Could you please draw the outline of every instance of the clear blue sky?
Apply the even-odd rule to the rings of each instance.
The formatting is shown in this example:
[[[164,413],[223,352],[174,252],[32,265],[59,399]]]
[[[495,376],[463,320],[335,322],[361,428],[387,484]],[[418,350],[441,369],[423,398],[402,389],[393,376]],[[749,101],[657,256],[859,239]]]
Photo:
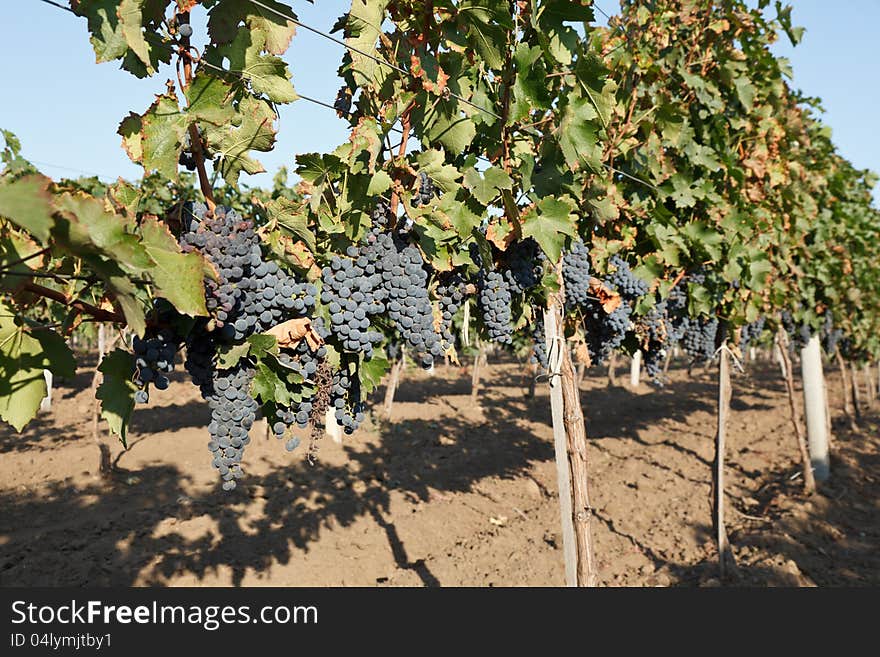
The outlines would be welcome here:
[[[117,123],[130,111],[144,111],[163,88],[165,79],[175,74],[169,66],[152,79],[138,80],[111,63],[96,65],[83,19],[36,0],[6,0],[0,3],[0,63],[4,97],[0,105],[0,127],[14,131],[22,140],[25,155],[53,178],[93,172],[107,178],[140,176],[140,169],[127,160],[115,131]],[[880,132],[874,124],[880,100],[880,39],[875,31],[880,23],[880,0],[843,0],[832,4],[825,0],[793,0],[795,23],[807,29],[802,45],[792,49],[784,38],[775,50],[792,60],[796,85],[810,95],[822,97],[827,114],[825,118],[842,153],[858,167],[880,172]],[[249,185],[271,184],[271,174],[281,165],[293,166],[295,153],[330,150],[347,138],[345,124],[331,111],[301,100],[282,109],[278,142],[275,151],[260,158],[269,173],[249,178]],[[300,29],[285,57],[292,71],[294,85],[300,93],[332,103],[340,83],[336,75],[341,55],[340,46]],[[301,21],[327,31],[350,4],[345,0],[318,0],[315,6],[303,0],[291,0]],[[597,5],[611,14],[619,7],[614,0],[597,0]],[[203,25],[204,15],[197,13],[192,22]]]

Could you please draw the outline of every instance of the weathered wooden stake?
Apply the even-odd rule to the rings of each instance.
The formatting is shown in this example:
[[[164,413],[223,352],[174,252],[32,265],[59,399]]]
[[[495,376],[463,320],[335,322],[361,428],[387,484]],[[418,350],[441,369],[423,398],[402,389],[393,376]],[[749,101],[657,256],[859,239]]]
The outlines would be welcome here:
[[[385,415],[390,417],[397,388],[399,384],[400,378],[405,366],[405,354],[403,349],[401,348],[400,356],[392,367],[389,378],[384,400],[383,408]]]
[[[725,498],[724,479],[724,468],[727,430],[732,392],[730,370],[729,352],[722,337],[722,346],[720,350],[717,428],[715,446],[715,456],[713,464],[713,522],[719,559],[719,574],[722,579],[729,573],[733,573],[737,570],[735,560],[726,530],[724,515]]]
[[[633,354],[631,361],[630,374],[630,385],[633,387],[639,387],[640,379],[642,356],[642,352],[639,350]]]
[[[792,422],[803,469],[804,481],[804,489],[806,493],[811,494],[815,491],[815,480],[809,452],[804,434],[804,430],[798,409],[797,408],[793,372],[786,345],[787,335],[784,329],[780,327],[776,338],[780,346],[780,351],[785,361],[785,370],[788,375],[784,378],[788,397],[791,422]]]
[[[486,349],[484,344],[480,341],[478,349],[478,352],[474,359],[472,378],[471,401],[477,403],[481,385],[481,369],[487,363]]]
[[[565,341],[561,309],[562,292],[552,295],[544,314],[549,366],[550,392],[562,526],[566,581],[567,586],[596,586],[598,581],[593,552],[591,528],[592,510],[589,500],[585,425],[571,357]]]

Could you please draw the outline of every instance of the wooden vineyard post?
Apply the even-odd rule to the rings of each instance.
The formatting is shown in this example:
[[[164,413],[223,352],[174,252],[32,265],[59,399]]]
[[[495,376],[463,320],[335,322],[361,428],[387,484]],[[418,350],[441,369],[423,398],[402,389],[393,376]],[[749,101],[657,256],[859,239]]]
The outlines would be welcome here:
[[[46,384],[47,391],[46,396],[41,400],[39,408],[40,412],[49,412],[51,409],[53,378],[52,372],[44,368],[43,373]]]
[[[804,435],[804,431],[797,407],[794,383],[793,372],[785,343],[787,335],[784,329],[780,327],[776,338],[780,346],[780,352],[785,362],[786,377],[785,382],[789,403],[790,415],[794,430],[803,469],[804,481],[804,491],[809,494],[815,491],[815,480],[810,455]]]
[[[616,368],[617,360],[616,356],[616,352],[612,352],[608,359],[608,385],[612,387],[617,387]]]
[[[719,366],[718,405],[715,457],[713,464],[713,527],[715,534],[719,558],[719,574],[722,579],[730,572],[735,572],[736,565],[733,553],[730,546],[725,524],[724,515],[725,496],[724,485],[724,469],[727,429],[732,393],[730,370],[730,354],[722,335],[722,345],[719,351],[720,360]],[[721,331],[725,330],[722,326]]]
[[[862,372],[865,380],[866,388],[866,400],[868,408],[874,408],[876,401],[876,392],[872,378],[872,368],[869,362],[865,362],[862,367]]]
[[[394,399],[401,375],[405,366],[405,353],[401,347],[401,353],[399,358],[393,365],[386,390],[383,407],[385,415],[390,417]]]
[[[804,395],[804,403],[810,461],[816,481],[822,482],[828,479],[830,472],[828,441],[824,383],[819,336],[813,335],[801,351],[802,372]]]
[[[642,352],[638,349],[632,356],[630,372],[630,386],[635,387],[639,386],[640,379],[642,356]]]
[[[480,387],[481,368],[485,365],[487,358],[484,344],[480,341],[477,354],[474,360],[472,375],[471,402],[477,403]]]
[[[676,349],[674,348],[668,352],[665,358],[663,369],[664,376],[668,374],[668,370],[672,361],[674,356]]]
[[[858,429],[855,419],[855,415],[851,402],[849,377],[847,375],[847,370],[845,362],[838,348],[836,352],[836,358],[840,372],[844,412],[848,420],[851,431],[856,432]]]
[[[784,379],[787,375],[785,361],[781,353],[782,348],[779,344],[778,341],[774,342],[772,349],[773,351],[773,357],[777,362],[780,368],[781,374]]]
[[[103,379],[103,375],[98,369],[105,355],[110,350],[106,337],[106,324],[100,323],[97,330],[97,340],[98,354],[92,384],[92,394],[94,398],[92,410],[92,438],[99,450],[99,474],[103,477],[108,477],[112,469],[109,446],[102,439],[100,433],[100,401],[95,394]]]
[[[861,407],[860,388],[857,374],[857,370],[855,362],[850,362],[850,373],[852,396],[852,405],[853,405],[856,422],[861,422]]]
[[[551,295],[544,317],[547,345],[550,393],[562,528],[566,581],[566,586],[597,586],[597,576],[593,552],[591,529],[592,513],[588,493],[588,477],[586,453],[586,431],[570,353],[566,345],[562,321],[561,304],[562,292]]]

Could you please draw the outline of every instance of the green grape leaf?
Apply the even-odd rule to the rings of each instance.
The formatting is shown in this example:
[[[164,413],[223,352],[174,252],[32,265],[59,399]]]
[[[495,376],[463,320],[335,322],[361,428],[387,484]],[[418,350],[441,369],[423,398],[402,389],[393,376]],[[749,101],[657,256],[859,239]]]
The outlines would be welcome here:
[[[228,184],[235,186],[242,171],[249,174],[261,173],[265,171],[262,164],[250,157],[249,152],[253,150],[267,152],[271,150],[275,142],[274,123],[276,116],[271,104],[266,101],[246,95],[239,103],[239,115],[231,124],[220,126],[205,125],[205,135],[209,148],[215,155],[215,166],[223,175]]]
[[[445,192],[454,191],[458,189],[457,181],[461,178],[461,174],[456,167],[445,163],[445,152],[441,149],[427,149],[416,154],[416,162],[418,166],[418,170],[428,175],[435,187]]]
[[[31,335],[40,343],[44,360],[43,367],[59,377],[72,378],[75,374],[77,363],[72,351],[64,338],[54,330],[42,328],[36,328],[31,331]]]
[[[463,114],[459,102],[438,100],[425,108],[420,105],[412,113],[413,124],[416,128],[421,130],[423,143],[430,146],[441,145],[448,151],[455,153],[464,152],[471,143],[476,135],[476,125],[473,119]]]
[[[88,29],[91,34],[90,40],[96,54],[97,63],[113,61],[124,56],[129,47],[117,12],[121,0],[80,0],[74,9],[78,15],[87,17]]]
[[[52,202],[52,197],[48,190],[51,180],[43,175],[29,175],[14,181],[0,181],[0,214],[28,232],[43,244],[47,242],[51,228],[54,224]]]
[[[219,125],[223,125],[233,120],[237,114],[232,102],[233,91],[231,85],[225,81],[211,75],[199,71],[194,77],[191,84],[186,91],[186,97],[188,102],[187,113],[193,119]]]
[[[210,10],[208,25],[208,32],[214,42],[222,44],[232,42],[239,32],[239,26],[243,21],[250,30],[261,35],[266,51],[272,54],[279,55],[286,51],[296,31],[296,25],[282,16],[298,17],[288,5],[272,0],[261,0],[261,6],[241,0],[219,0]]]
[[[41,331],[42,340],[31,334],[26,327],[16,322],[13,311],[9,306],[0,302],[0,417],[19,431],[34,418],[47,391],[43,370],[52,367],[65,374],[72,374],[72,369],[49,331]],[[44,343],[51,350],[50,354],[44,353]]]
[[[590,99],[581,97],[571,92],[568,97],[563,109],[555,135],[566,162],[572,170],[579,170],[584,163],[597,170],[601,165],[601,145],[598,140],[597,127],[594,121],[598,116],[596,109]]]
[[[389,0],[358,0],[351,3],[346,25],[346,44],[352,48],[350,52],[351,62],[350,66],[353,74],[355,83],[359,86],[379,89],[388,75],[388,69],[369,56],[379,57],[376,46],[382,32],[382,25]]]
[[[190,120],[186,113],[180,110],[177,98],[169,93],[158,97],[149,109],[141,118],[142,126],[141,135],[142,163],[146,171],[156,171],[168,179],[177,179],[179,158]]]
[[[278,341],[275,336],[264,334],[255,334],[248,337],[247,341],[250,345],[250,352],[256,359],[263,359],[266,354],[278,355],[279,351]]]
[[[247,357],[250,351],[250,343],[246,341],[240,344],[224,345],[217,346],[217,369],[222,370],[227,370],[237,365],[241,359]]]
[[[362,393],[368,395],[380,385],[382,379],[389,369],[390,364],[387,359],[374,353],[372,358],[364,360],[358,369]]]
[[[284,406],[289,405],[291,401],[291,397],[284,382],[278,376],[275,371],[269,368],[263,361],[257,363],[256,370],[251,389],[253,396],[260,399],[264,402],[275,402]]]
[[[152,75],[155,71],[152,64],[148,45],[143,33],[143,19],[142,6],[146,0],[122,0],[118,3],[117,14],[119,21],[119,28],[127,45],[144,65],[148,74]]]
[[[309,229],[308,218],[304,212],[302,204],[283,197],[267,202],[266,209],[270,220],[275,222],[305,244],[313,254],[316,250],[316,242],[314,233]]]
[[[57,200],[57,207],[70,221],[65,238],[71,240],[73,252],[81,248],[93,247],[114,261],[135,272],[145,271],[153,264],[146,250],[136,235],[126,232],[130,225],[125,220],[114,213],[108,211],[102,201],[82,194],[63,193]]]
[[[276,56],[261,54],[265,47],[265,35],[260,32],[242,28],[230,44],[209,48],[205,54],[205,60],[220,67],[224,60],[228,60],[230,69],[250,83],[251,89],[255,94],[263,94],[274,103],[285,103],[294,102],[298,97],[290,81],[291,75],[284,60]]]
[[[126,351],[118,348],[103,357],[98,369],[103,374],[102,381],[97,390],[96,395],[97,399],[101,400],[101,417],[106,420],[111,431],[119,437],[121,442],[126,446],[128,425],[135,405],[134,394],[137,388],[132,379],[135,371],[135,363],[133,355]]]
[[[132,112],[123,119],[116,132],[122,137],[122,144],[124,149],[131,160],[135,163],[142,163],[143,159],[143,140],[142,135],[143,125],[142,116]]]
[[[511,28],[511,20],[507,11],[499,4],[482,0],[463,0],[458,7],[458,17],[463,25],[463,30],[474,49],[489,68],[501,68],[503,64],[503,53],[501,49],[506,39],[506,30]]]
[[[567,237],[575,237],[577,233],[573,206],[568,202],[552,198],[543,198],[536,206],[522,215],[522,237],[531,237],[536,240],[551,262],[558,262]]]
[[[143,219],[140,226],[143,246],[154,264],[148,272],[156,287],[156,294],[168,300],[181,313],[192,316],[208,316],[208,312],[205,303],[204,273],[205,262],[198,253],[182,254],[178,243],[166,225],[153,217]]]
[[[464,177],[464,186],[471,191],[476,199],[484,205],[489,205],[499,194],[503,190],[511,190],[513,183],[511,177],[501,169],[493,166],[486,169],[482,175],[474,168],[466,169]]]

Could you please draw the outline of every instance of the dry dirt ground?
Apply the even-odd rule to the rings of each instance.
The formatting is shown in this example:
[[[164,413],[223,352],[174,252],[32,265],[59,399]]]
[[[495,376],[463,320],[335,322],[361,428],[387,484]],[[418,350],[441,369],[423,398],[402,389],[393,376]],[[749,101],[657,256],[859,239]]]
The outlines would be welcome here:
[[[19,435],[3,428],[0,441],[0,585],[168,585],[557,586],[564,581],[549,406],[544,385],[532,400],[525,396],[527,376],[517,363],[490,364],[478,406],[470,401],[470,371],[466,368],[438,368],[434,376],[408,371],[389,420],[374,419],[341,446],[324,439],[316,466],[306,463],[304,447],[289,455],[280,442],[257,431],[246,453],[246,478],[232,494],[220,492],[206,449],[208,411],[181,372],[167,392],[154,391],[150,406],[136,410],[127,452],[112,444],[116,470],[108,482],[97,476],[98,450],[91,436],[89,370],[55,390],[54,408]],[[583,380],[582,398],[588,424],[595,547],[602,584],[633,586],[719,585],[710,527],[710,465],[713,454],[715,384],[710,370],[693,374],[673,367],[671,384],[662,389],[611,387],[599,373]],[[757,362],[736,376],[728,454],[728,523],[740,575],[730,585],[880,585],[880,442],[877,413],[866,412],[859,432],[851,432],[842,418],[838,378],[829,376],[834,425],[833,479],[809,500],[801,494],[797,454],[781,380],[772,363]]]

